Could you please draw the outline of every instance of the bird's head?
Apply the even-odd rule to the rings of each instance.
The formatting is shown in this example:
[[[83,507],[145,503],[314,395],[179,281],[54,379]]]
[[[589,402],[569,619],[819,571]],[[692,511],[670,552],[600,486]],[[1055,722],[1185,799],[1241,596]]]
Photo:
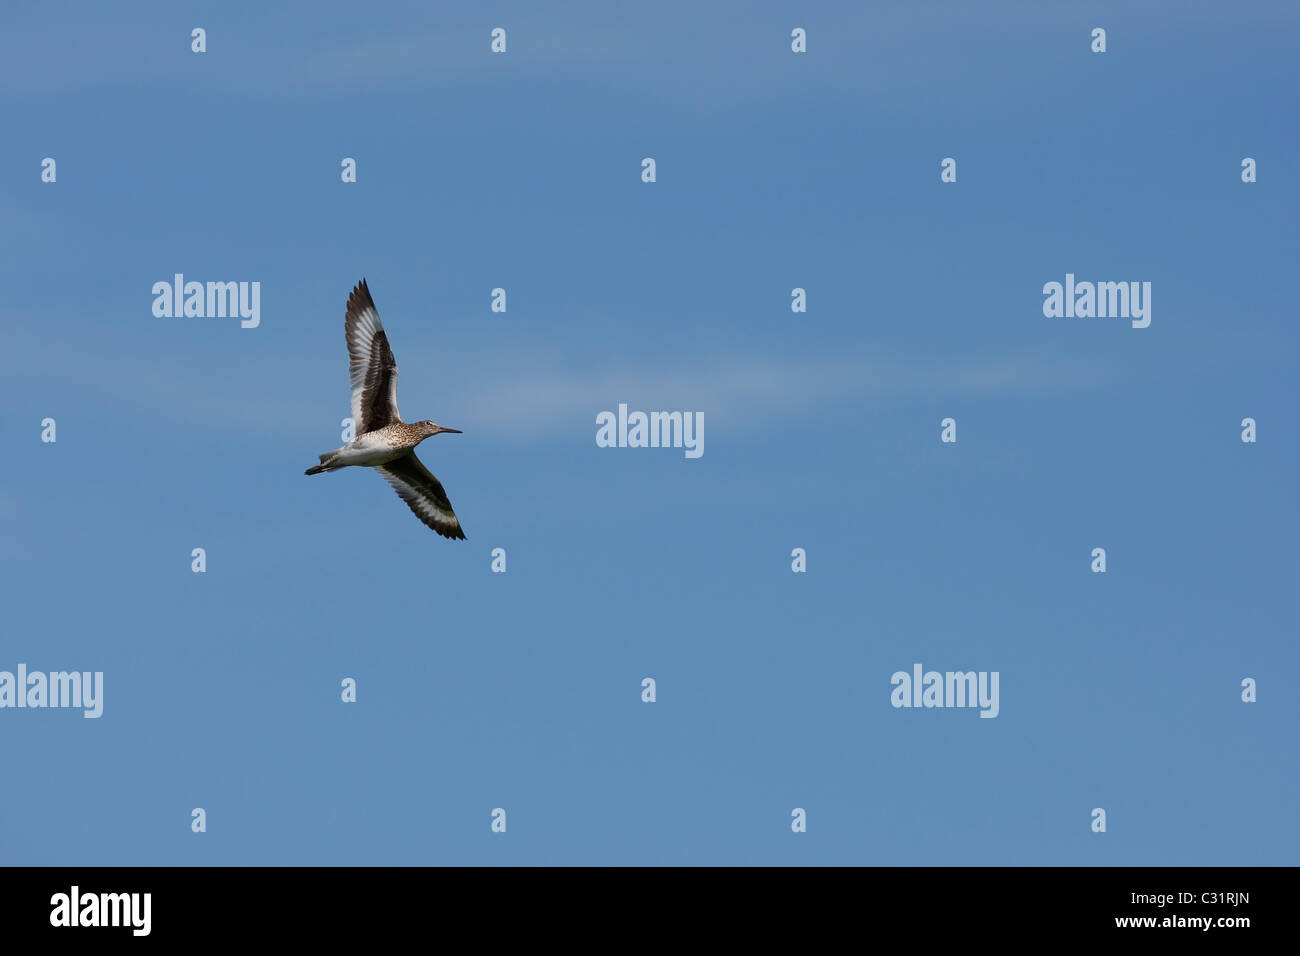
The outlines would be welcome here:
[[[430,420],[425,420],[416,423],[423,433],[423,438],[427,438],[442,433],[451,433],[460,434],[462,430],[444,427]]]

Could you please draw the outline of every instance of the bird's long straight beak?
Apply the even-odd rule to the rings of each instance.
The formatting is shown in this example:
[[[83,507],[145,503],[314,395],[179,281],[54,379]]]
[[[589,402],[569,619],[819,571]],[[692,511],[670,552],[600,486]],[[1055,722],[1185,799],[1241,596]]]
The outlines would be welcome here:
[[[450,428],[439,426],[440,432],[445,433],[454,433],[459,434],[464,433],[459,429]]]

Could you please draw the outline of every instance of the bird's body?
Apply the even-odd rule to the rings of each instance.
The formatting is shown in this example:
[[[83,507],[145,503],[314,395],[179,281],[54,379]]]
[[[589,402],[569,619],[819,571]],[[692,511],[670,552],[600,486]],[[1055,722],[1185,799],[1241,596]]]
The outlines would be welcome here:
[[[331,453],[331,467],[323,470],[333,470],[338,467],[355,466],[378,466],[388,463],[408,452],[428,435],[417,426],[404,423],[394,423],[357,436],[345,446]]]
[[[414,447],[427,438],[440,433],[460,433],[457,429],[445,428],[429,420],[407,424],[401,420],[397,405],[397,365],[366,283],[363,279],[350,294],[345,319],[345,333],[350,359],[354,439],[343,447],[319,455],[320,463],[304,472],[311,475],[351,466],[374,467],[425,524],[444,537],[462,539],[466,537],[441,484],[414,455]]]

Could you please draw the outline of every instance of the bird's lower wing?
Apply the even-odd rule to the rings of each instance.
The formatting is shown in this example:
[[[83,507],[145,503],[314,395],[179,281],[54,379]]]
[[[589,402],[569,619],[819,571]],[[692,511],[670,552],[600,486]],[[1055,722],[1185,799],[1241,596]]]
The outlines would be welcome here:
[[[442,536],[453,539],[464,539],[465,535],[443,487],[437,479],[419,460],[412,451],[375,469],[383,476],[421,521]]]

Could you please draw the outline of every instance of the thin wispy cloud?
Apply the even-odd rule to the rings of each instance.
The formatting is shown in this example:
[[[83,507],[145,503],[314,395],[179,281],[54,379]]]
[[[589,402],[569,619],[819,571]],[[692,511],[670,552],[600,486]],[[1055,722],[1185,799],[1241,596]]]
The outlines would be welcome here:
[[[740,430],[776,418],[790,419],[871,399],[1035,391],[1073,387],[1098,380],[1099,372],[1086,361],[1025,356],[968,358],[878,356],[817,358],[715,356],[667,362],[574,365],[571,361],[539,355],[464,355],[454,368],[441,363],[441,353],[410,344],[402,346],[398,364],[405,371],[403,405],[430,409],[450,424],[523,440],[564,433],[621,401],[656,408],[691,408],[706,412],[712,420]],[[48,346],[13,347],[0,357],[0,371],[11,384],[28,379],[54,394],[73,388],[142,420],[280,436],[302,434],[304,422],[319,422],[319,432],[337,431],[338,419],[349,412],[341,362],[329,360],[327,349],[310,356],[254,347],[208,361],[196,359],[192,337],[156,345],[153,354],[115,354],[114,338],[107,332],[102,336],[83,334],[62,339],[54,355]],[[20,357],[45,354],[50,361],[33,363]],[[336,414],[321,413],[332,395]],[[257,332],[234,331],[250,343]],[[436,368],[434,377],[416,372]]]
[[[776,419],[801,417],[820,409],[832,410],[870,399],[1028,391],[1069,387],[1095,381],[1099,374],[1082,362],[1019,358],[976,360],[930,360],[887,358],[842,358],[815,360],[728,357],[647,368],[630,366],[596,373],[548,371],[505,380],[500,386],[453,391],[468,420],[485,424],[495,432],[525,438],[567,428],[623,401],[638,407],[699,409],[714,421],[741,429]]]

